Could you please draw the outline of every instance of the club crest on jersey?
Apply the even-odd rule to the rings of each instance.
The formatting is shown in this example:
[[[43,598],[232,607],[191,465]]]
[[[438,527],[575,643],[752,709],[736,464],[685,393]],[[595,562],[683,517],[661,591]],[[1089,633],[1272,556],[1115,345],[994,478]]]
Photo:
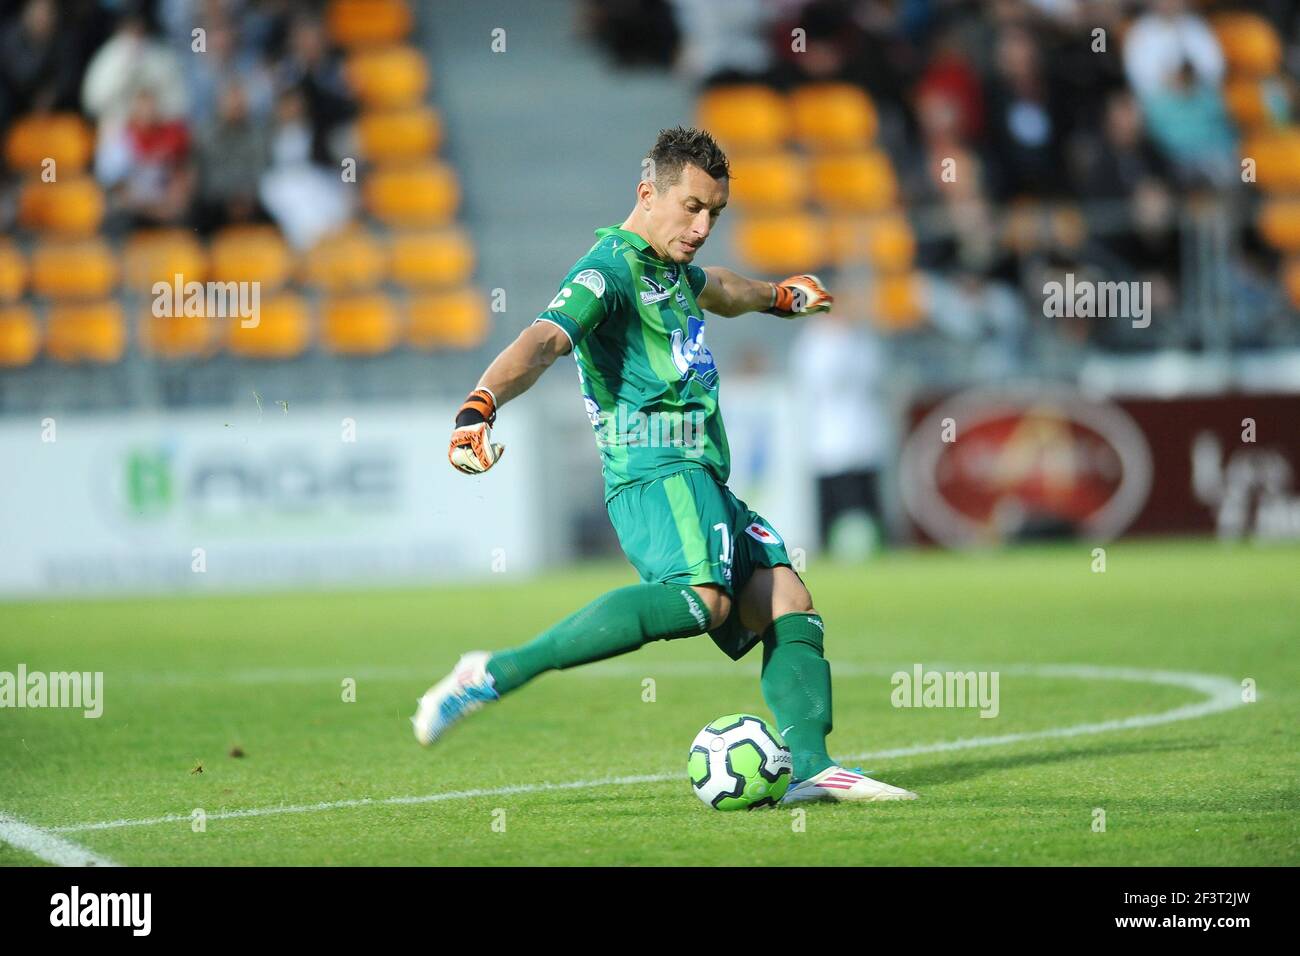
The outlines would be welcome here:
[[[704,342],[704,320],[695,316],[688,316],[688,329],[685,335],[681,329],[673,330],[671,337],[671,348],[673,361],[681,375],[684,382],[694,375],[704,387],[711,389],[717,387],[718,373],[712,354]]]
[[[642,304],[651,304],[668,298],[672,293],[672,286],[665,287],[652,278],[643,275],[640,280],[647,285],[650,291],[641,291],[640,296]]]

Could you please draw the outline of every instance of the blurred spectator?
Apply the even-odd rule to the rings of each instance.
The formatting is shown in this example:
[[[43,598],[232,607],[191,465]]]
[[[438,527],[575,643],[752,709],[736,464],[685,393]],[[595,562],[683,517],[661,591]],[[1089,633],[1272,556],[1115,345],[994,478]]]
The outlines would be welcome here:
[[[73,109],[77,107],[78,61],[73,37],[58,28],[58,12],[54,0],[30,0],[24,5],[20,17],[8,25],[0,36],[0,129],[22,113]]]
[[[1163,93],[1177,74],[1186,67],[1190,68],[1196,84],[1216,87],[1223,81],[1224,59],[1217,40],[1207,24],[1200,16],[1188,11],[1185,0],[1155,0],[1152,9],[1138,18],[1129,29],[1124,40],[1124,62],[1130,85],[1141,99]]]
[[[227,83],[221,94],[217,115],[199,131],[198,153],[200,181],[195,219],[201,231],[207,232],[225,225],[262,218],[257,196],[259,180],[269,164],[270,144],[266,126],[251,116],[245,87],[237,79]]]
[[[1134,96],[1126,90],[1116,90],[1107,99],[1101,138],[1090,143],[1080,165],[1081,192],[1088,198],[1116,200],[1128,197],[1144,182],[1161,177],[1167,173],[1167,166],[1145,137],[1141,114]]]
[[[206,35],[206,52],[193,55],[187,65],[186,77],[189,84],[189,120],[197,129],[215,118],[222,90],[230,80],[238,79],[244,93],[247,110],[259,123],[269,118],[273,105],[273,91],[270,77],[253,51],[239,47],[237,30],[227,22],[217,22],[208,29]]]
[[[1147,93],[1143,98],[1144,112],[1151,135],[1186,183],[1194,186],[1207,182],[1216,186],[1228,186],[1238,178],[1236,139],[1225,109],[1221,91],[1218,86],[1199,79],[1189,62],[1168,78],[1164,91]]]
[[[883,347],[875,334],[855,319],[851,310],[845,309],[816,316],[805,324],[792,348],[791,369],[801,404],[818,412],[809,417],[808,452],[817,483],[820,534],[824,545],[840,553],[846,539],[861,533],[863,522],[869,522],[869,535],[878,536],[881,516],[880,473],[889,445],[889,418],[885,396],[879,391],[886,367]]]
[[[1018,370],[1022,362],[1028,328],[1023,301],[1014,288],[975,269],[961,268],[948,277],[931,274],[927,276],[927,295],[930,321],[944,336],[966,347],[979,373],[991,377],[1003,376]]]
[[[583,27],[611,57],[616,65],[623,67],[651,66],[668,67],[675,61],[681,35],[667,0],[586,0],[578,11]]]
[[[1005,199],[1020,195],[1047,196],[1065,191],[1060,144],[1063,137],[1062,120],[1066,115],[1062,101],[1043,66],[1040,53],[1031,34],[1022,26],[1012,25],[1004,29],[998,41],[996,71],[987,96],[991,179],[995,196]]]
[[[171,49],[153,37],[142,5],[136,5],[126,11],[113,34],[91,59],[82,85],[82,102],[84,110],[99,121],[101,133],[125,123],[135,101],[134,95],[137,90],[148,90],[153,96],[157,115],[172,120],[184,115],[187,107],[186,90],[181,62]]]
[[[277,80],[279,89],[297,88],[305,101],[305,115],[311,126],[311,157],[318,163],[333,163],[352,151],[337,138],[358,112],[351,89],[346,80],[340,57],[331,49],[322,23],[316,16],[301,14],[293,20],[290,30],[287,57],[280,65]]]
[[[704,83],[760,78],[770,70],[772,61],[767,36],[770,23],[769,15],[763,0],[670,0],[681,37],[676,65],[679,71],[692,80]]]
[[[352,216],[352,191],[345,187],[338,172],[315,165],[312,158],[313,133],[304,93],[295,88],[283,92],[276,103],[276,123],[271,142],[271,167],[262,175],[259,185],[259,197],[291,245],[300,250],[310,248],[320,237],[343,226]]]
[[[156,93],[148,87],[136,90],[127,100],[129,114],[123,123],[105,130],[98,143],[95,160],[95,174],[108,191],[110,202],[110,229],[175,224],[182,221],[190,204],[194,183],[193,169],[190,160],[190,136],[183,121],[165,116],[159,110]]]

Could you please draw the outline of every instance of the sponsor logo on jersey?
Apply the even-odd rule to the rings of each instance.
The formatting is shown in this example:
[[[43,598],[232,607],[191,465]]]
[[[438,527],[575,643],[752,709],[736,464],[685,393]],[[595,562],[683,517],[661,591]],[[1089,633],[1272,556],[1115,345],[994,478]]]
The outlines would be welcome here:
[[[598,298],[602,297],[606,287],[604,275],[595,269],[588,269],[580,272],[573,278],[573,282],[588,288]]]
[[[566,287],[561,290],[549,304],[547,309],[556,309],[561,307],[565,304],[567,300],[572,294],[572,288]]]
[[[671,286],[667,288],[648,276],[643,275],[640,280],[647,285],[650,291],[643,291],[639,294],[642,304],[649,304],[667,299],[672,293]]]
[[[693,375],[699,380],[704,387],[711,389],[716,387],[718,379],[718,372],[711,352],[704,343],[704,320],[695,316],[688,316],[688,327],[686,335],[681,329],[673,330],[671,337],[671,350],[674,363],[681,375],[683,383]]]
[[[765,545],[778,545],[782,543],[780,538],[776,533],[757,522],[753,522],[745,529],[747,534]]]

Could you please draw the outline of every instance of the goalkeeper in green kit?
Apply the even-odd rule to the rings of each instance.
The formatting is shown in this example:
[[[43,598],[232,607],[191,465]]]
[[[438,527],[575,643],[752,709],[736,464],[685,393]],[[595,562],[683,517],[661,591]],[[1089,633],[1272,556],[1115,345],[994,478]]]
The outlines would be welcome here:
[[[524,393],[557,358],[572,352],[602,460],[607,510],[623,550],[643,582],[609,592],[519,647],[493,652],[470,652],[421,698],[413,723],[417,740],[430,745],[463,718],[546,672],[622,655],[650,642],[707,634],[734,661],[762,644],[761,690],[793,757],[793,779],[783,801],[912,799],[916,795],[839,766],[828,755],[825,739],[832,728],[830,667],[823,655],[824,625],[777,532],[728,490],[729,450],[718,401],[718,370],[704,340],[704,311],[727,317],[761,311],[788,319],[828,310],[833,300],[815,276],[801,274],[777,283],[747,278],[727,269],[691,264],[728,201],[729,168],[726,156],[707,132],[679,127],[661,132],[649,156],[651,175],[638,181],[635,207],[622,224],[596,230],[597,242],[575,263],[548,307],[489,366],[457,414],[449,452],[451,465],[471,475],[492,468],[504,452],[489,433],[501,406]]]

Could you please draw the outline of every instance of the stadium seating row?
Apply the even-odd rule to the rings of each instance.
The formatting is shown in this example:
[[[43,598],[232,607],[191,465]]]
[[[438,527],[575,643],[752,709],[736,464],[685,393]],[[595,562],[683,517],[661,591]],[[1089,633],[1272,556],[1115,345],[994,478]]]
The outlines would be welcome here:
[[[135,330],[145,353],[168,359],[205,358],[223,351],[241,358],[281,360],[302,356],[315,342],[328,352],[345,356],[380,356],[402,345],[421,350],[475,347],[487,332],[487,309],[479,292],[464,288],[400,298],[377,293],[349,294],[324,298],[315,310],[305,297],[286,292],[261,300],[255,318],[186,316],[155,316],[150,306],[143,307]],[[112,299],[51,305],[43,323],[34,307],[24,304],[0,306],[0,366],[15,367],[32,363],[42,351],[55,361],[66,363],[115,363],[124,355],[130,335],[123,305]]]
[[[10,240],[0,240],[0,302],[14,302],[28,292],[58,301],[106,297],[119,289],[135,295],[148,295],[156,282],[172,282],[178,274],[184,281],[259,282],[265,296],[296,280],[329,293],[369,290],[388,283],[412,290],[437,290],[464,285],[475,267],[473,247],[460,229],[400,232],[378,237],[358,227],[324,239],[301,257],[296,258],[275,229],[268,226],[238,226],[222,230],[206,248],[192,233],[181,229],[138,232],[126,241],[120,260],[103,239],[45,241],[35,246],[29,258]]]

